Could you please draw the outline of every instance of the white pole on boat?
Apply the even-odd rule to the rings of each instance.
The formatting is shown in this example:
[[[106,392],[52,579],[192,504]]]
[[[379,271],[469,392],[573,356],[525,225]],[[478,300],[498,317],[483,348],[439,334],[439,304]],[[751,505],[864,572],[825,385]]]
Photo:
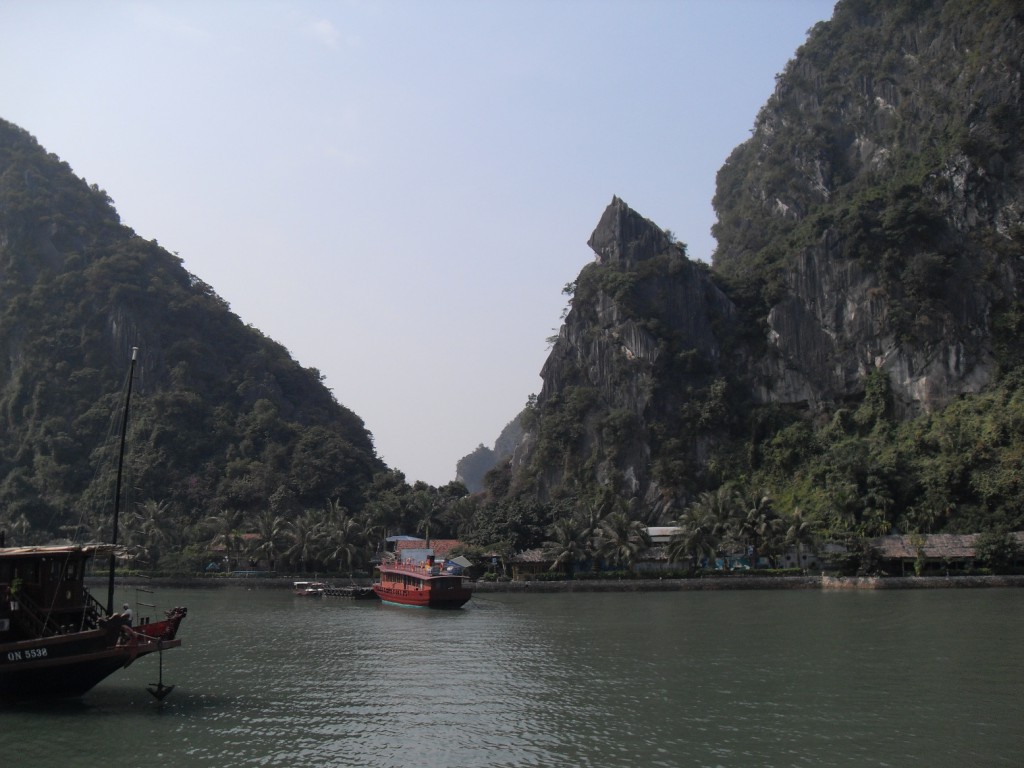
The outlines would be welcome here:
[[[129,407],[132,390],[132,384],[137,357],[138,347],[132,347],[132,354],[122,420],[118,462],[117,468],[111,543],[116,547],[118,536],[119,517],[122,481],[122,475]],[[115,564],[116,556],[113,550],[110,555],[109,566],[107,612],[108,616],[113,613],[114,599]]]

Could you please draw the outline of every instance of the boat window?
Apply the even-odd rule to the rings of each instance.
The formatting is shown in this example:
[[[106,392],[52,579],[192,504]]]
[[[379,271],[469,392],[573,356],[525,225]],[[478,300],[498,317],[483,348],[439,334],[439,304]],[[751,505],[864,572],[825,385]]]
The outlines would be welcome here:
[[[39,580],[39,561],[33,560],[16,564],[14,568],[13,575],[15,579],[20,578],[25,584],[38,584]]]

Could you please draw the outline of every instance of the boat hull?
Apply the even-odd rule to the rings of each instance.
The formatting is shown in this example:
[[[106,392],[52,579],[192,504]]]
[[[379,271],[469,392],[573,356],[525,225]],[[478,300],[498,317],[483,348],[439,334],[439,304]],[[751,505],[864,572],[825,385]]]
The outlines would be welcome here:
[[[406,590],[375,584],[372,589],[385,604],[428,608],[455,609],[461,608],[471,598],[471,592],[467,589],[448,590],[443,593],[435,592],[431,590]]]
[[[82,696],[111,674],[128,666],[141,656],[181,646],[181,640],[174,637],[185,613],[185,609],[175,609],[167,619],[133,629],[113,621],[97,629],[0,644],[0,705],[32,699],[69,698]]]
[[[0,704],[33,699],[58,698],[70,698],[82,696],[107,677],[131,663],[128,655],[123,649],[109,648],[93,652],[38,662],[24,664],[14,668],[0,670]]]

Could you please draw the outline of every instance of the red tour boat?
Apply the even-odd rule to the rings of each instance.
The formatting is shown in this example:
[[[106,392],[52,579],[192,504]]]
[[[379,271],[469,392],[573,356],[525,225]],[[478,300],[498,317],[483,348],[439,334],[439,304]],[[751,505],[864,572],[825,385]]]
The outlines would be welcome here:
[[[373,585],[373,590],[383,602],[400,605],[435,608],[460,608],[471,598],[471,592],[464,584],[464,577],[459,573],[447,572],[435,563],[433,554],[424,562],[403,562],[383,563],[378,566],[380,581]]]

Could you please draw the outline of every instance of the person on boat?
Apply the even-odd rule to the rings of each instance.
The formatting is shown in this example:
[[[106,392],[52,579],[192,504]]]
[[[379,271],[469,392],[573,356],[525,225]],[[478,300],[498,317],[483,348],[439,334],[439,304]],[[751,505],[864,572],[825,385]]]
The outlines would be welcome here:
[[[123,614],[126,619],[126,625],[130,627],[133,622],[133,612],[128,603],[123,603]]]

